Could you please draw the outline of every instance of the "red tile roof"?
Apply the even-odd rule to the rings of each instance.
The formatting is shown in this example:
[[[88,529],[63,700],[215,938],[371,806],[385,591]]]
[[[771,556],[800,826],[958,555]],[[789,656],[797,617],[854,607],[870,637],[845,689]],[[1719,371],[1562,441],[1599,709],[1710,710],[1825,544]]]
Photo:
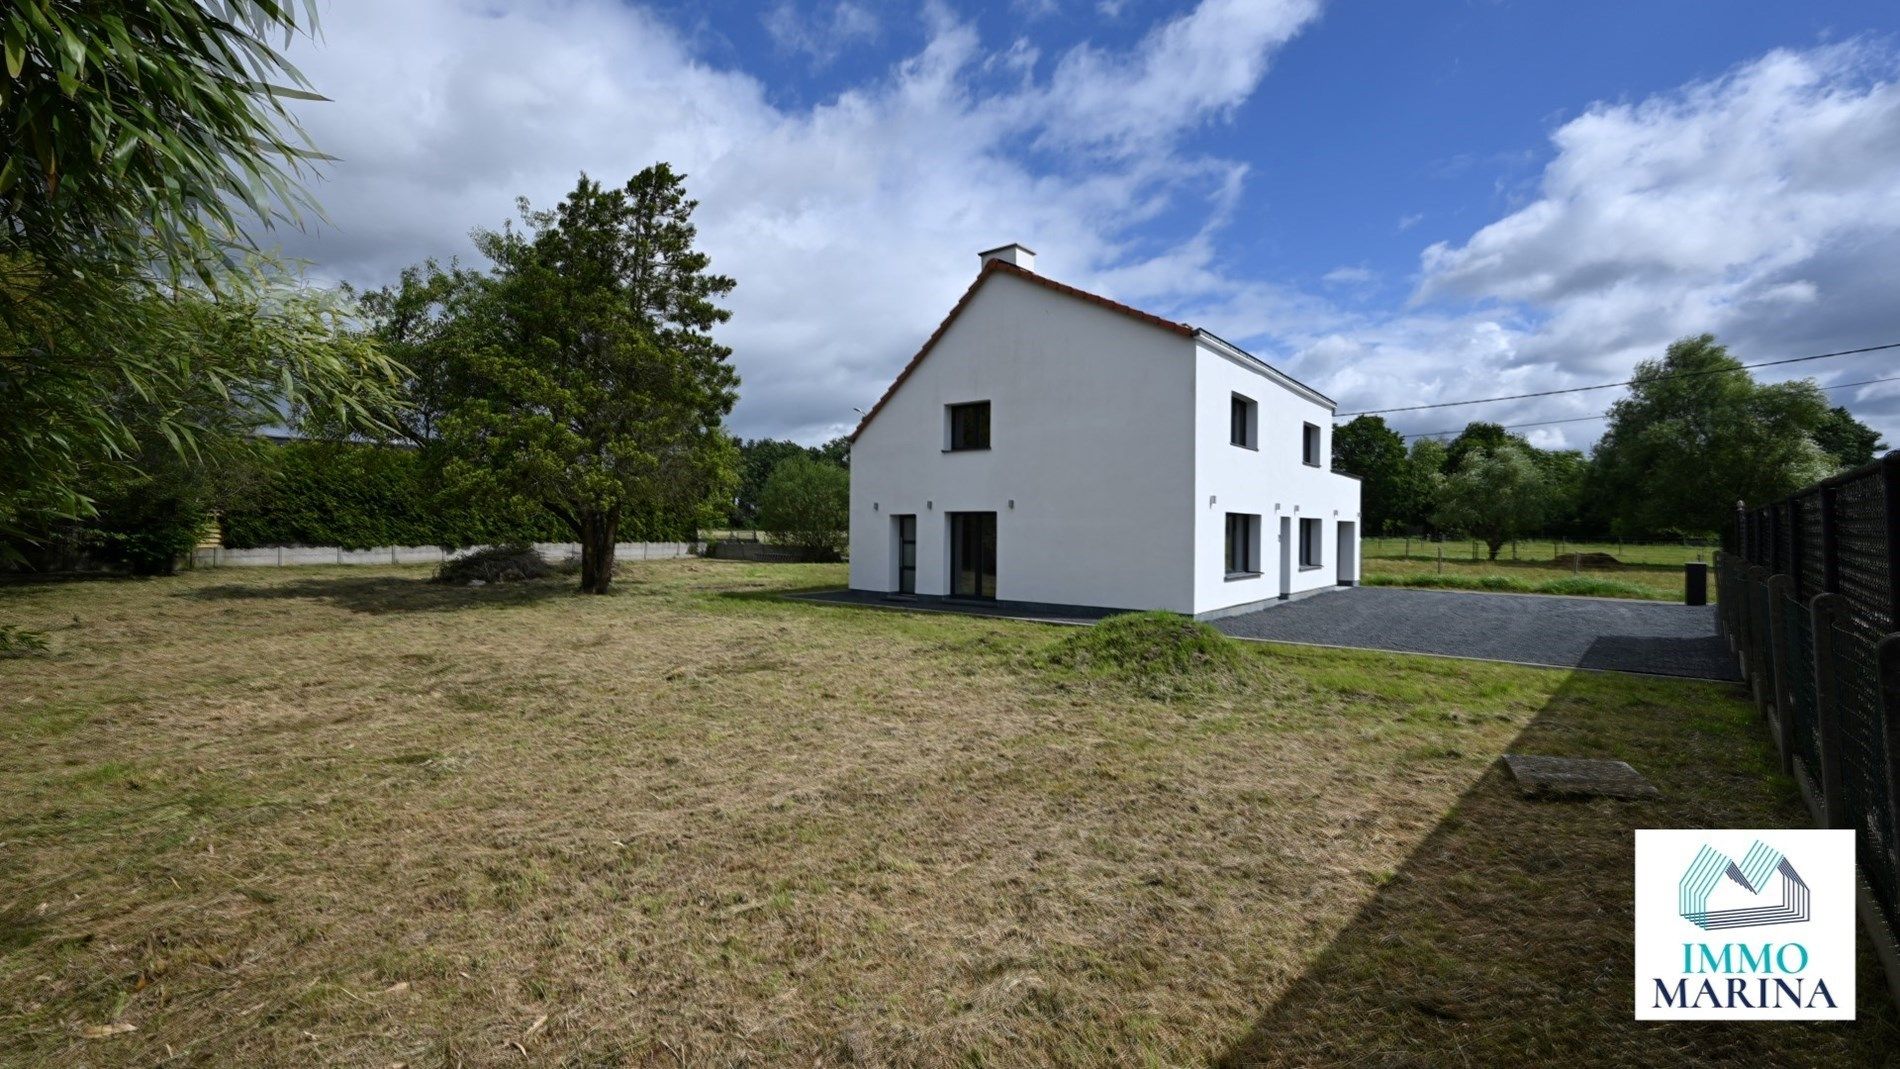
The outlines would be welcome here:
[[[851,434],[849,439],[854,441],[941,339],[981,286],[994,274],[1009,274],[1065,295],[1086,301],[1161,329],[1192,338],[1197,331],[1191,326],[1159,317],[1095,294],[1054,281],[999,259],[985,261],[980,274],[920,349],[905,366]]]

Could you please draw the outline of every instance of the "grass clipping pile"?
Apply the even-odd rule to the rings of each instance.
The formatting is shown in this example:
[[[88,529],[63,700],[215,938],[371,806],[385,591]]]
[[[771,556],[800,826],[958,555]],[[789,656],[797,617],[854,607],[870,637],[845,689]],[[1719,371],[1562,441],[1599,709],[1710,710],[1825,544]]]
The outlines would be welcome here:
[[[1249,652],[1205,623],[1167,612],[1140,612],[1111,616],[1094,626],[1079,629],[1038,653],[1037,660],[1043,667],[1084,677],[1124,684],[1157,699],[1200,695],[1216,687],[1243,684],[1255,667]]]
[[[533,546],[514,545],[485,548],[445,562],[439,566],[435,578],[439,582],[460,585],[479,585],[540,579],[555,574],[556,568],[547,562]]]

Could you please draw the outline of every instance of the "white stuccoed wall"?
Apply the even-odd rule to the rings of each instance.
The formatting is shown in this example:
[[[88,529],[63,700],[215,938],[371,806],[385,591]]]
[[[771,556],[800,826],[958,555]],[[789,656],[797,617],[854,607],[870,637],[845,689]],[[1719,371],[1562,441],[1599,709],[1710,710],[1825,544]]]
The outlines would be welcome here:
[[[852,453],[850,583],[854,589],[889,591],[897,586],[892,516],[912,512],[918,517],[918,593],[937,596],[948,592],[948,512],[995,511],[998,518],[998,599],[1192,612],[1193,461],[1193,341],[1004,273],[986,282],[932,351],[860,435]],[[991,401],[991,450],[944,453],[944,405],[975,400]]]
[[[1359,521],[1359,483],[1330,471],[1331,407],[1209,339],[1189,338],[1005,273],[985,282],[949,330],[863,431],[852,452],[850,586],[871,592],[897,589],[896,543],[892,517],[910,512],[918,517],[917,593],[928,596],[949,593],[948,512],[993,510],[998,516],[998,599],[1209,614],[1358,580],[1357,542],[1343,571],[1339,564],[1338,523]],[[1225,513],[1232,511],[1262,516],[1262,574],[1255,579],[1225,579]],[[990,400],[991,450],[945,453],[945,405]],[[1322,566],[1307,571],[1297,564],[1297,527],[1291,528],[1289,583],[1281,586],[1279,518],[1321,518]],[[1229,443],[1229,405],[1234,391],[1255,400],[1259,412],[1258,451]],[[1321,466],[1309,468],[1302,459],[1302,424],[1321,427]]]
[[[1195,612],[1203,614],[1339,585],[1340,579],[1359,580],[1357,545],[1342,576],[1339,565],[1338,523],[1353,523],[1356,540],[1360,515],[1359,481],[1331,472],[1332,409],[1262,374],[1250,361],[1230,355],[1213,343],[1197,343],[1194,357],[1197,406],[1195,425]],[[1262,516],[1261,573],[1256,579],[1225,579],[1225,517],[1230,511]],[[1258,403],[1257,452],[1230,444],[1230,403],[1234,392]],[[1320,517],[1322,566],[1304,571],[1298,563],[1297,519]],[[1319,426],[1321,435],[1320,467],[1304,464],[1302,429],[1307,422]],[[1282,517],[1296,522],[1289,524],[1290,589],[1282,591],[1279,535]]]

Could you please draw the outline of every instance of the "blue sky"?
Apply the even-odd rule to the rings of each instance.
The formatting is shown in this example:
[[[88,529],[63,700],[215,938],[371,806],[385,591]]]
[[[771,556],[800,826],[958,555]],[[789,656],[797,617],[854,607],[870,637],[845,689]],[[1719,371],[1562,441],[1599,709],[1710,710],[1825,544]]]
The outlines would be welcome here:
[[[554,201],[582,170],[615,181],[657,158],[680,165],[700,200],[703,244],[739,283],[726,336],[745,381],[735,431],[816,441],[847,429],[968,284],[978,249],[1016,239],[1038,248],[1044,273],[1219,331],[1329,392],[1348,410],[1611,381],[1679,335],[1711,329],[1750,361],[1900,339],[1900,88],[1900,4],[1610,3],[1013,0],[982,5],[816,0],[621,3],[614,0],[416,0],[400,5],[338,0],[324,7],[324,39],[293,54],[330,102],[303,113],[319,146],[341,157],[316,187],[329,221],[284,242],[322,277],[375,285],[420,258],[468,255],[467,229],[508,219],[515,194]],[[1479,416],[1517,423],[1589,415],[1615,395],[1599,393],[1393,418],[1403,430],[1437,430]],[[1900,441],[1900,381],[1831,393]],[[1827,384],[1900,374],[1900,360],[1884,354],[1805,366]],[[1526,429],[1541,445],[1587,447],[1602,425],[1585,421]]]

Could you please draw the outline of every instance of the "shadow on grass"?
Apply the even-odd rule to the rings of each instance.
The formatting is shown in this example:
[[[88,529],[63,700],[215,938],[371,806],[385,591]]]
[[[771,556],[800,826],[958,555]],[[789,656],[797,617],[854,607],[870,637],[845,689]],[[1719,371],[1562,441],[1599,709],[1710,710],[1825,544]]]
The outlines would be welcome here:
[[[303,578],[280,583],[222,584],[179,592],[181,596],[210,601],[316,600],[358,613],[377,614],[462,611],[527,605],[578,594],[575,580],[563,577],[471,587],[398,576]]]
[[[1509,747],[1508,752],[1625,759],[1656,783],[1663,797],[1645,801],[1533,801],[1520,796],[1499,763],[1486,772],[1358,914],[1260,1018],[1247,1036],[1214,1061],[1220,1067],[1343,1065],[1390,1066],[1575,1064],[1580,1065],[1875,1065],[1900,1048],[1900,1028],[1866,938],[1861,939],[1858,1022],[1639,1023],[1633,1020],[1633,828],[1809,827],[1792,783],[1779,774],[1765,731],[1736,687],[1573,673]]]

